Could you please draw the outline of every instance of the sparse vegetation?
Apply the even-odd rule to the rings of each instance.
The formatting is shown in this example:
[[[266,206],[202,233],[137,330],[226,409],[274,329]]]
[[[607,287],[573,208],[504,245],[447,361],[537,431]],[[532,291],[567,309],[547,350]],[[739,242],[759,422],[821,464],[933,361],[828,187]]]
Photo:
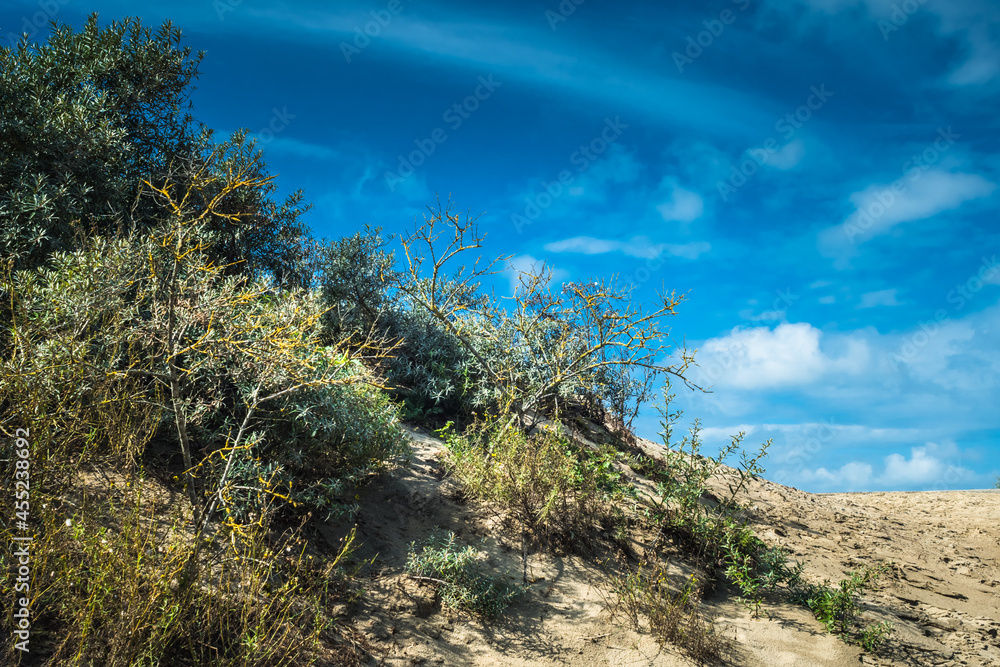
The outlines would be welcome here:
[[[647,568],[645,563],[640,563],[639,567],[625,574],[611,575],[611,590],[614,598],[608,602],[613,615],[624,617],[637,632],[647,629],[662,643],[672,643],[702,663],[720,660],[726,647],[726,641],[713,631],[710,621],[703,617],[699,608],[700,592],[697,579],[692,575],[677,592],[672,592],[664,569],[660,564]]]
[[[444,431],[450,455],[448,465],[469,494],[487,503],[500,520],[520,534],[537,535],[545,542],[565,546],[585,543],[595,530],[612,526],[622,515],[622,506],[635,501],[635,491],[614,468],[615,455],[610,452],[591,452],[571,443],[562,434],[542,429],[528,435],[518,430],[485,425],[461,435]]]
[[[480,569],[481,554],[470,546],[459,548],[454,533],[449,533],[447,537],[441,536],[432,538],[418,551],[413,543],[407,557],[406,571],[416,580],[435,585],[443,604],[454,609],[464,610],[488,619],[496,618],[522,595],[524,589],[507,583],[501,578],[484,574]]]
[[[793,599],[810,609],[829,631],[845,639],[859,644],[869,651],[877,650],[891,633],[893,628],[892,623],[886,622],[865,626],[860,622],[861,610],[858,598],[865,590],[873,587],[879,578],[891,568],[891,563],[883,563],[875,567],[866,566],[852,572],[849,578],[841,580],[836,587],[831,587],[828,582],[822,585],[800,584],[793,593]]]

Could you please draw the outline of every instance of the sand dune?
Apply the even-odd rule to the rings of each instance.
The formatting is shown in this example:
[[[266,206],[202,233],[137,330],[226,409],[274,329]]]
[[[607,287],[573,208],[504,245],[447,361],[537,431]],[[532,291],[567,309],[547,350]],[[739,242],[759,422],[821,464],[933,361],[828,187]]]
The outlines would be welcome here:
[[[724,663],[749,666],[934,665],[1000,666],[1000,491],[975,491],[811,494],[763,480],[753,483],[749,495],[755,532],[768,543],[785,545],[806,566],[805,577],[812,581],[838,581],[860,565],[889,559],[897,565],[879,589],[863,596],[868,621],[891,620],[896,628],[884,651],[874,656],[833,636],[804,608],[778,600],[765,606],[766,616],[754,618],[725,591],[703,602],[717,632],[733,640]],[[674,646],[661,647],[650,638],[611,620],[603,601],[608,589],[597,564],[580,557],[533,553],[529,558],[531,585],[529,594],[499,621],[487,624],[460,613],[440,609],[429,590],[402,574],[408,545],[443,529],[454,531],[462,542],[484,549],[491,569],[519,582],[521,578],[521,551],[493,529],[486,513],[461,499],[456,482],[444,475],[442,442],[414,429],[414,459],[384,483],[371,486],[363,497],[357,532],[363,544],[359,556],[378,556],[366,587],[370,593],[352,612],[357,626],[373,644],[373,664],[518,665],[696,665]],[[333,524],[326,529],[332,545],[347,528]]]

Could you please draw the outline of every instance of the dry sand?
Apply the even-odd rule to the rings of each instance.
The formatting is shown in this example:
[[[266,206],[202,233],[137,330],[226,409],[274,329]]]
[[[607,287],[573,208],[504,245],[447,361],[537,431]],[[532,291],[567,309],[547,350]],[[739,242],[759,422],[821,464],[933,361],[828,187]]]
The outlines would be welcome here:
[[[1000,666],[1000,491],[811,494],[761,480],[752,484],[749,495],[755,532],[768,543],[784,545],[806,565],[805,576],[810,581],[838,581],[862,564],[891,559],[897,566],[879,590],[863,596],[866,621],[892,620],[896,628],[884,651],[874,657],[832,635],[802,607],[776,601],[765,606],[767,617],[751,618],[749,611],[723,592],[703,604],[717,631],[734,642],[723,664],[758,666],[927,665]],[[440,609],[430,590],[402,574],[408,546],[443,530],[455,532],[461,542],[483,549],[494,572],[521,581],[521,550],[493,529],[487,512],[462,500],[455,482],[443,474],[443,444],[428,434],[413,430],[414,460],[364,492],[358,521],[359,557],[378,556],[365,575],[368,594],[349,614],[374,647],[372,665],[682,665],[698,664],[672,646],[661,647],[649,637],[612,620],[605,606],[606,584],[597,563],[579,557],[530,554],[530,593],[498,622],[483,623],[465,614]],[[329,525],[322,529],[332,549],[349,526]]]

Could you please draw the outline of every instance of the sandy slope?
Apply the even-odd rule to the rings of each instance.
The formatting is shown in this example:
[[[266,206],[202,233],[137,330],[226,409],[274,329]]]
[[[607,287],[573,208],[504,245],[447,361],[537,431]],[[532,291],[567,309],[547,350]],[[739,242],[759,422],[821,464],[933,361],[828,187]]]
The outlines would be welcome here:
[[[734,640],[726,664],[759,666],[924,665],[1000,665],[1000,491],[813,495],[762,480],[751,488],[756,532],[767,542],[785,544],[806,566],[807,579],[838,581],[858,565],[888,558],[898,566],[881,590],[865,597],[869,620],[892,620],[897,628],[888,649],[878,656],[870,656],[832,636],[803,608],[781,603],[767,606],[768,618],[751,619],[747,610],[722,596],[704,603],[719,632]],[[515,581],[521,581],[520,550],[497,535],[483,509],[462,502],[455,482],[443,475],[441,442],[414,430],[414,461],[364,493],[358,525],[361,558],[378,555],[364,585],[370,594],[350,613],[376,649],[371,664],[522,665],[695,665],[673,646],[662,648],[648,637],[611,621],[602,599],[606,591],[598,565],[579,558],[530,555],[530,594],[497,623],[486,625],[465,615],[440,610],[429,590],[402,575],[408,543],[425,539],[435,531],[453,530],[464,544],[473,544],[488,554],[489,567]],[[332,546],[348,527],[332,525],[323,530]]]

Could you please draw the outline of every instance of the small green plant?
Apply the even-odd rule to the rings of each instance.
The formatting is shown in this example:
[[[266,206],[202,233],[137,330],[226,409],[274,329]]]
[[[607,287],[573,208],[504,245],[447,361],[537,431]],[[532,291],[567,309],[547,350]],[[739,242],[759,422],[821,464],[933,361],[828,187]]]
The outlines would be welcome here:
[[[503,613],[507,607],[519,598],[524,591],[521,587],[509,585],[500,578],[483,574],[478,567],[480,553],[471,546],[457,547],[454,533],[449,533],[447,537],[433,537],[418,552],[412,542],[407,558],[406,571],[416,580],[437,584],[442,603],[446,606],[467,611],[486,618],[495,618]]]
[[[998,476],[995,481],[994,486],[994,488],[1000,489],[1000,476]]]
[[[867,626],[856,633],[855,638],[856,642],[869,652],[875,652],[882,646],[894,629],[894,624],[888,621],[881,622]]]
[[[865,566],[852,572],[849,578],[841,580],[836,587],[831,587],[828,582],[823,585],[801,585],[793,595],[793,599],[808,608],[826,626],[828,631],[842,637],[846,641],[854,641],[869,650],[874,650],[883,643],[892,630],[892,624],[885,622],[865,627],[860,622],[861,609],[858,596],[874,586],[878,578],[889,570],[891,563],[883,563],[875,567]]]

